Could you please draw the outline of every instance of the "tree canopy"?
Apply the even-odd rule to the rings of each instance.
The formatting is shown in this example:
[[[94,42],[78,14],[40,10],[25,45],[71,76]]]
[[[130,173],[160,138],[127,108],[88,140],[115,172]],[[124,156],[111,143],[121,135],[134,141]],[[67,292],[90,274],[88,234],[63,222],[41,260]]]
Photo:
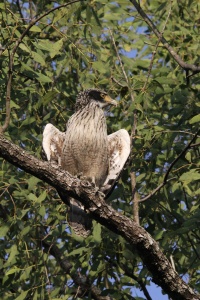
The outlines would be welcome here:
[[[199,161],[200,147],[200,91],[199,63],[200,53],[200,4],[198,0],[171,1],[154,0],[150,1],[120,0],[115,2],[90,0],[86,1],[46,1],[4,0],[0,5],[0,112],[1,127],[0,132],[0,282],[0,299],[9,300],[38,299],[97,299],[101,300],[120,299],[153,299],[147,288],[152,281],[161,286],[163,293],[174,299],[200,299],[200,237],[199,224],[200,166]],[[64,132],[66,122],[73,113],[75,100],[79,91],[92,87],[101,88],[118,100],[119,106],[106,113],[108,134],[125,127],[132,137],[132,148],[130,157],[115,189],[107,200],[102,199],[102,195],[96,193],[90,184],[86,185],[79,180],[41,160],[43,127],[50,122]],[[58,186],[78,199],[85,205],[93,219],[93,233],[86,238],[77,237],[67,223],[67,209],[54,188]],[[133,288],[139,288],[145,296],[137,296]]]

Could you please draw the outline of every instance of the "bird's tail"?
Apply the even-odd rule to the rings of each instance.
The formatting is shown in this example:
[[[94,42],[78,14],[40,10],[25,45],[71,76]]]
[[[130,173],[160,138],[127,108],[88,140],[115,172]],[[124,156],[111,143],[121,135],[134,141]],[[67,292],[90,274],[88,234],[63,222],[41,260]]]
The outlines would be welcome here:
[[[90,234],[92,227],[92,220],[89,215],[84,209],[83,205],[77,200],[73,198],[70,198],[70,205],[68,217],[68,221],[70,225],[76,234],[80,236],[86,237]]]
[[[75,233],[75,234],[83,237],[87,237],[90,233],[92,229],[92,220],[88,213],[85,211],[83,205],[77,200],[71,197],[70,197],[63,193],[58,190],[57,190],[60,197],[65,204],[69,207],[68,212],[68,220],[69,224]]]

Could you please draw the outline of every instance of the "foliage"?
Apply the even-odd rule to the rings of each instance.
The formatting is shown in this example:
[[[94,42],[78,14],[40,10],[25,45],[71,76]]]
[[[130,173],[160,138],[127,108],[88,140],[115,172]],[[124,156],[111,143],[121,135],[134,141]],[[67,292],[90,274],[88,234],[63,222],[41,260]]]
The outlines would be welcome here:
[[[131,163],[124,172],[117,187],[108,200],[114,208],[131,217],[133,213],[133,202],[129,175],[133,170],[136,174],[137,190],[141,198],[149,194],[161,183],[172,162],[176,159],[198,130],[200,118],[200,80],[198,75],[190,77],[187,85],[185,74],[162,45],[158,46],[148,82],[147,79],[150,63],[157,39],[128,0],[113,1],[81,1],[56,10],[45,16],[32,27],[20,44],[14,58],[11,98],[11,118],[6,137],[40,158],[43,126],[49,122],[64,131],[66,122],[73,112],[76,95],[82,88],[95,87],[104,89],[119,101],[119,106],[107,116],[108,131],[112,132],[124,127],[131,132],[134,118],[134,112],[137,112],[137,130],[133,143]],[[150,275],[138,256],[131,247],[121,238],[94,222],[93,234],[85,239],[76,236],[71,232],[66,219],[66,208],[55,191],[46,184],[1,160],[0,181],[0,260],[1,276],[0,299],[53,299],[72,299],[77,292],[77,287],[59,263],[44,246],[44,242],[49,245],[56,244],[63,255],[69,259],[72,264],[71,275],[79,271],[83,274],[88,275],[91,283],[99,287],[103,295],[110,295],[115,299],[131,299],[133,285],[139,288],[141,279],[145,285],[149,285]],[[139,205],[140,224],[156,239],[165,254],[173,259],[177,272],[184,277],[191,287],[200,292],[199,255],[200,251],[199,212],[200,176],[199,153],[198,145],[190,147],[177,161],[169,173],[168,178],[174,178],[149,199]],[[7,80],[9,72],[9,58],[16,41],[27,27],[34,15],[41,15],[48,10],[64,3],[64,1],[6,1],[0,4],[1,31],[0,82],[0,121],[4,123],[6,111],[5,103]],[[164,36],[185,62],[197,64],[199,60],[200,46],[199,17],[200,5],[198,0],[173,1],[170,17],[164,29]],[[158,29],[162,30],[170,8],[170,1],[139,1]],[[90,293],[80,298],[90,299]],[[128,83],[124,75],[122,65],[128,78]],[[194,143],[198,144],[200,139],[199,135]],[[133,102],[130,95],[134,95]]]

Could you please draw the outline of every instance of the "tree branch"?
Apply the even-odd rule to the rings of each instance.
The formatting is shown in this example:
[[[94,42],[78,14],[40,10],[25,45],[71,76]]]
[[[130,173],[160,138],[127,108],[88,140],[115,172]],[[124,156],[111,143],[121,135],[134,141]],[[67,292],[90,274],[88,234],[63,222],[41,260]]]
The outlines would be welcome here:
[[[171,164],[168,169],[164,177],[164,179],[162,183],[149,194],[138,201],[139,202],[143,202],[147,200],[153,196],[155,194],[170,181],[176,178],[177,177],[173,177],[169,179],[168,178],[169,174],[171,170],[175,164],[180,158],[181,156],[187,152],[187,150],[199,144],[192,144],[198,136],[198,134],[200,131],[198,131],[193,137],[192,139],[186,146],[178,156]]]
[[[193,72],[192,75],[196,74],[200,72],[200,66],[198,66],[191,64],[185,63],[175,51],[169,44],[166,39],[165,39],[151,20],[142,9],[139,3],[135,0],[130,0],[130,1],[134,6],[140,15],[147,24],[158,38],[159,38],[164,47],[167,49],[170,54],[179,65],[182,69],[183,68],[186,72],[191,71]]]
[[[174,177],[169,179],[165,181],[164,181],[156,188],[152,191],[146,196],[142,198],[139,200],[137,201],[139,202],[143,202],[147,200],[153,196],[155,194],[170,181],[176,178],[177,177]]]
[[[164,178],[163,183],[166,183],[170,172],[171,170],[175,164],[180,158],[183,154],[185,154],[197,137],[200,131],[200,130],[198,130],[191,140],[181,152],[176,159],[172,162],[167,171]]]
[[[174,300],[199,300],[200,296],[195,293],[178,275],[171,265],[171,264],[159,248],[158,244],[144,229],[127,217],[115,210],[105,202],[101,195],[94,187],[91,183],[79,180],[78,178],[73,177],[58,166],[52,166],[49,162],[44,162],[39,160],[8,140],[0,134],[0,156],[2,157],[12,164],[35,176],[63,192],[67,193],[74,198],[78,199],[90,213],[94,219],[112,231],[124,237],[127,242],[134,246],[137,252],[152,275],[152,280],[157,284]]]
[[[73,266],[71,262],[65,257],[64,258],[59,248],[54,244],[49,244],[43,240],[42,244],[47,252],[54,256],[56,260],[60,265],[60,266],[65,273],[71,276],[71,277],[74,282],[79,288],[76,295],[79,297],[84,299],[84,297],[90,293],[91,293],[91,295],[92,299],[99,300],[110,300],[112,299],[108,296],[101,296],[101,290],[100,290],[95,286],[90,283],[88,277],[82,275],[77,273],[73,274],[70,272]]]

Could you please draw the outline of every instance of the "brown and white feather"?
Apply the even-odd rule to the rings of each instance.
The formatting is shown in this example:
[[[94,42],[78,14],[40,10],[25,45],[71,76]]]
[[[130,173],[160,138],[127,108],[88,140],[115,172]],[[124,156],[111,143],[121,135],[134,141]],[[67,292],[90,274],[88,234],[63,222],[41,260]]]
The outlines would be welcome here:
[[[76,102],[76,111],[69,120],[66,126],[66,133],[61,132],[51,124],[47,124],[44,129],[43,136],[43,148],[46,154],[48,160],[56,163],[71,174],[77,176],[84,177],[84,179],[94,183],[105,195],[108,195],[110,190],[112,189],[121,172],[130,152],[130,137],[127,131],[123,129],[107,136],[107,130],[106,119],[102,107],[107,104],[103,103],[101,96],[108,95],[103,91],[90,89],[78,94]],[[86,236],[90,233],[92,225],[92,220],[84,209],[83,205],[78,201],[58,191],[59,195],[63,198],[65,203],[70,203],[69,222],[75,233],[79,235]],[[108,103],[115,104],[117,103],[110,98]]]

